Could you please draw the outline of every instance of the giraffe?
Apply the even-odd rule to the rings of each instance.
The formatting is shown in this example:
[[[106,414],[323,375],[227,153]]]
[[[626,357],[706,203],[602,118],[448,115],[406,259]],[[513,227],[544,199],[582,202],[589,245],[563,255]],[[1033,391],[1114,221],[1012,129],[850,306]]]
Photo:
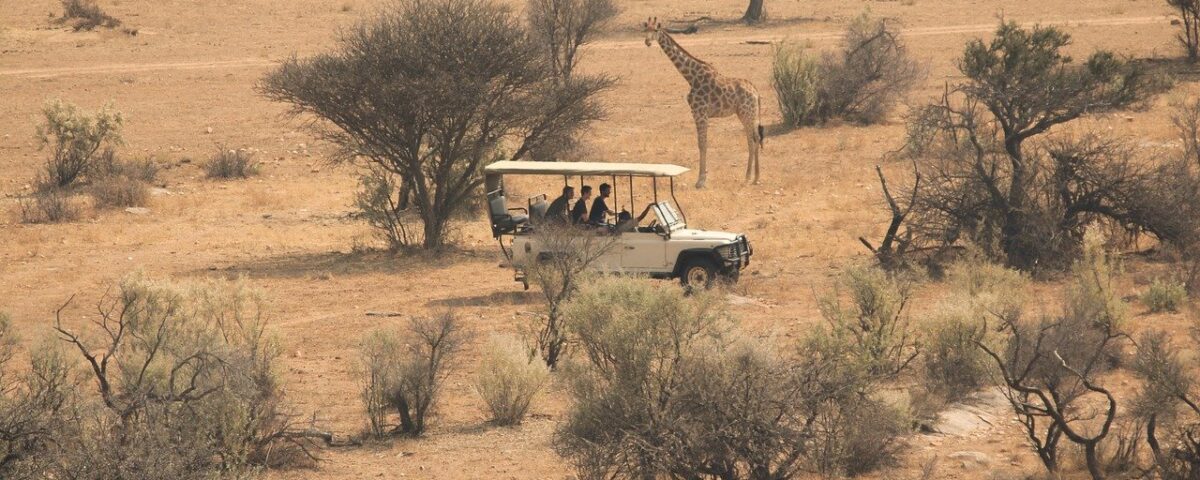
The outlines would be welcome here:
[[[760,99],[756,88],[747,80],[723,76],[711,65],[688,53],[664,30],[656,18],[651,18],[643,25],[646,34],[645,43],[648,48],[656,41],[691,87],[687,99],[696,127],[699,152],[699,177],[695,188],[704,188],[706,183],[706,162],[708,119],[726,117],[736,114],[742,125],[747,140],[749,153],[746,172],[746,181],[750,180],[753,172],[753,184],[759,184],[759,154],[764,138],[764,131],[760,121]]]

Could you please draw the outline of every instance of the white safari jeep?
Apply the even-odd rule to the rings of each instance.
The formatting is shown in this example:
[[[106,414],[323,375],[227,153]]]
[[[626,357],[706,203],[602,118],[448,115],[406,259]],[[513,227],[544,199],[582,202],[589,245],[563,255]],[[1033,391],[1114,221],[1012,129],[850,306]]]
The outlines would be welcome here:
[[[746,237],[741,234],[687,228],[685,217],[670,202],[659,198],[658,185],[660,178],[666,178],[671,200],[674,200],[674,177],[689,171],[684,167],[666,164],[645,164],[623,163],[498,161],[484,168],[491,231],[515,271],[515,279],[528,286],[525,269],[542,256],[558,253],[546,251],[537,233],[539,227],[549,228],[550,219],[545,218],[550,199],[546,193],[527,198],[522,206],[510,206],[504,187],[504,175],[529,175],[562,176],[567,186],[574,177],[580,183],[575,192],[580,191],[586,177],[597,177],[592,186],[605,181],[614,189],[607,203],[611,210],[624,210],[624,200],[628,199],[628,212],[645,212],[645,216],[622,228],[590,225],[577,225],[581,230],[591,235],[611,236],[611,243],[598,260],[592,263],[594,268],[603,272],[640,274],[658,278],[677,278],[686,286],[708,288],[718,279],[736,283],[740,271],[749,264],[752,250]],[[641,204],[635,203],[634,178],[648,179],[654,196]],[[620,186],[629,191],[617,193]]]

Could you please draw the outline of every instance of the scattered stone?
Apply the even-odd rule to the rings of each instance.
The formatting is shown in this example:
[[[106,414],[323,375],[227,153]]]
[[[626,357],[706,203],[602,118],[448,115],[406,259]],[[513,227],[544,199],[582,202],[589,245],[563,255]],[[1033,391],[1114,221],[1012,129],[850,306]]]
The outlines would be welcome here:
[[[205,129],[205,133],[208,134],[212,134],[214,133],[214,129],[212,127],[208,127]]]
[[[125,212],[137,215],[145,215],[150,213],[150,209],[143,207],[129,207],[125,209]]]
[[[168,190],[164,188],[155,187],[150,190],[151,196],[173,195],[173,193]]]
[[[973,451],[959,451],[947,455],[948,459],[960,461],[964,469],[965,468],[975,468],[987,466],[991,464],[991,457],[981,452]]]

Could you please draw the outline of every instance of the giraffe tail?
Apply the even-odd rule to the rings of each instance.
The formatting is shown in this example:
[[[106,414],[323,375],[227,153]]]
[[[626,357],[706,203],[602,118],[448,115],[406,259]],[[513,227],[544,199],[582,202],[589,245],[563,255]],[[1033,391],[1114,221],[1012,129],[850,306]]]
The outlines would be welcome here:
[[[760,147],[762,147],[764,143],[765,137],[765,132],[764,128],[761,124],[757,126],[758,140]]]

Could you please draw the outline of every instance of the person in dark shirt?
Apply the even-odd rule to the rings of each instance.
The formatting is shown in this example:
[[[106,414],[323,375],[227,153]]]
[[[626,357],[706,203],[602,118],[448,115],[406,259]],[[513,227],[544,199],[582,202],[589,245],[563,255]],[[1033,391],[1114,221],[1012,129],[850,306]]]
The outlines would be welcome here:
[[[547,222],[557,224],[563,224],[568,223],[568,203],[574,196],[574,188],[570,186],[563,186],[562,195],[552,201],[546,212],[545,218]]]
[[[580,191],[580,199],[575,204],[570,213],[570,222],[573,224],[579,224],[586,223],[588,219],[587,204],[588,200],[591,198],[592,188],[590,185],[584,185]]]
[[[599,189],[600,193],[592,204],[588,219],[588,224],[599,225],[607,225],[607,216],[616,214],[608,208],[606,200],[611,193],[611,186],[606,183],[600,185]]]

